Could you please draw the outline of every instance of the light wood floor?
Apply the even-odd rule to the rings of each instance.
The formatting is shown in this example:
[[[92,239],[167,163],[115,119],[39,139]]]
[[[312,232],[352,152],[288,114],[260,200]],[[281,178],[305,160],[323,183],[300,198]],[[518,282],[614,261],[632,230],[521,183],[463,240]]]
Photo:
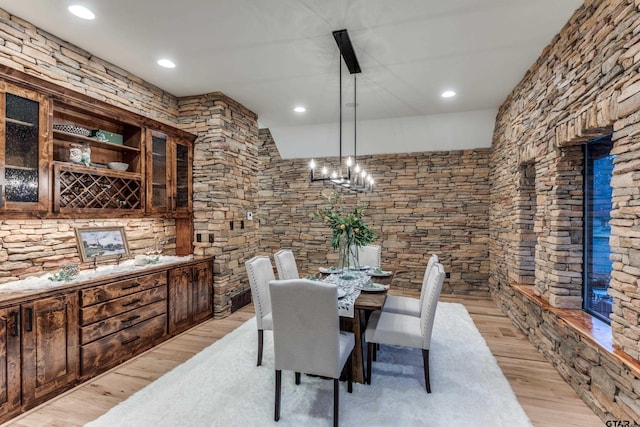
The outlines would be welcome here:
[[[2,426],[31,427],[40,426],[59,427],[80,426],[96,418],[138,390],[239,326],[254,315],[253,307],[249,305],[222,320],[210,320],[121,365],[14,419]],[[604,424],[583,402],[569,385],[565,383],[548,361],[518,332],[490,299],[482,298],[443,295],[440,300],[461,303],[466,306],[478,328],[487,342],[524,409],[535,426],[557,427],[561,426],[600,427]]]

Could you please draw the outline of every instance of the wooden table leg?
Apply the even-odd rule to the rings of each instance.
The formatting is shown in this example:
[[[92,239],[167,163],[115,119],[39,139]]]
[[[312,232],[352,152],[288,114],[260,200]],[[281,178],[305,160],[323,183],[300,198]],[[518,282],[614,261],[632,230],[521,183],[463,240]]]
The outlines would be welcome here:
[[[360,322],[360,315],[359,310],[355,310],[353,318],[349,318],[341,317],[340,319],[341,329],[345,331],[349,331],[354,333],[355,341],[355,345],[352,357],[352,382],[365,383],[364,372],[364,363],[361,331]]]

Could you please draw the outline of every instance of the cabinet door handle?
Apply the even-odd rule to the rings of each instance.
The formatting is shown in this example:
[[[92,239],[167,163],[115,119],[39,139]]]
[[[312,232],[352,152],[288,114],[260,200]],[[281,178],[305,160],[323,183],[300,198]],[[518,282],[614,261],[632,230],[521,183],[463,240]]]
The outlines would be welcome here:
[[[138,298],[135,299],[127,303],[123,304],[123,308],[124,307],[136,304],[140,302],[141,300]]]
[[[126,290],[136,288],[140,286],[140,284],[139,283],[135,283],[135,284],[127,286],[121,288],[122,290]]]
[[[11,313],[14,320],[13,334],[11,334],[15,337],[19,336],[19,313],[18,311],[14,311]]]
[[[130,344],[140,339],[140,336],[137,336],[123,342],[120,344],[124,346]]]
[[[33,330],[33,308],[27,308],[27,322],[28,326],[27,327],[27,331],[30,332]]]
[[[121,323],[125,323],[130,322],[137,319],[141,317],[140,315],[135,315],[121,321]]]

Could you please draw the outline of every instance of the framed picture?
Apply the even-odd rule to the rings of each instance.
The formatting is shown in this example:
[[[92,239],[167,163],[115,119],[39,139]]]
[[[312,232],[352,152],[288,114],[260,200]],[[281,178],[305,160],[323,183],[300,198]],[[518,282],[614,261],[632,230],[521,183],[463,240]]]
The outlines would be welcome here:
[[[84,262],[109,259],[118,258],[125,258],[129,256],[129,252],[124,227],[89,227],[85,228],[77,228],[75,229],[78,246],[82,261]]]

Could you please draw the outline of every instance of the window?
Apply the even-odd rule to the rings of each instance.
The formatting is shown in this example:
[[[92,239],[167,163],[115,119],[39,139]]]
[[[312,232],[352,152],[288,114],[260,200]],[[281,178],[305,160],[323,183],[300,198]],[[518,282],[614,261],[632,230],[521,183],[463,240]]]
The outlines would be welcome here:
[[[584,285],[583,306],[584,310],[608,323],[610,322],[609,316],[612,310],[612,300],[607,292],[611,275],[612,265],[610,259],[610,248],[609,244],[610,230],[609,220],[612,207],[612,190],[610,185],[613,169],[614,156],[610,152],[613,144],[609,136],[592,141],[585,145],[584,196],[584,228],[585,232],[584,247]]]

